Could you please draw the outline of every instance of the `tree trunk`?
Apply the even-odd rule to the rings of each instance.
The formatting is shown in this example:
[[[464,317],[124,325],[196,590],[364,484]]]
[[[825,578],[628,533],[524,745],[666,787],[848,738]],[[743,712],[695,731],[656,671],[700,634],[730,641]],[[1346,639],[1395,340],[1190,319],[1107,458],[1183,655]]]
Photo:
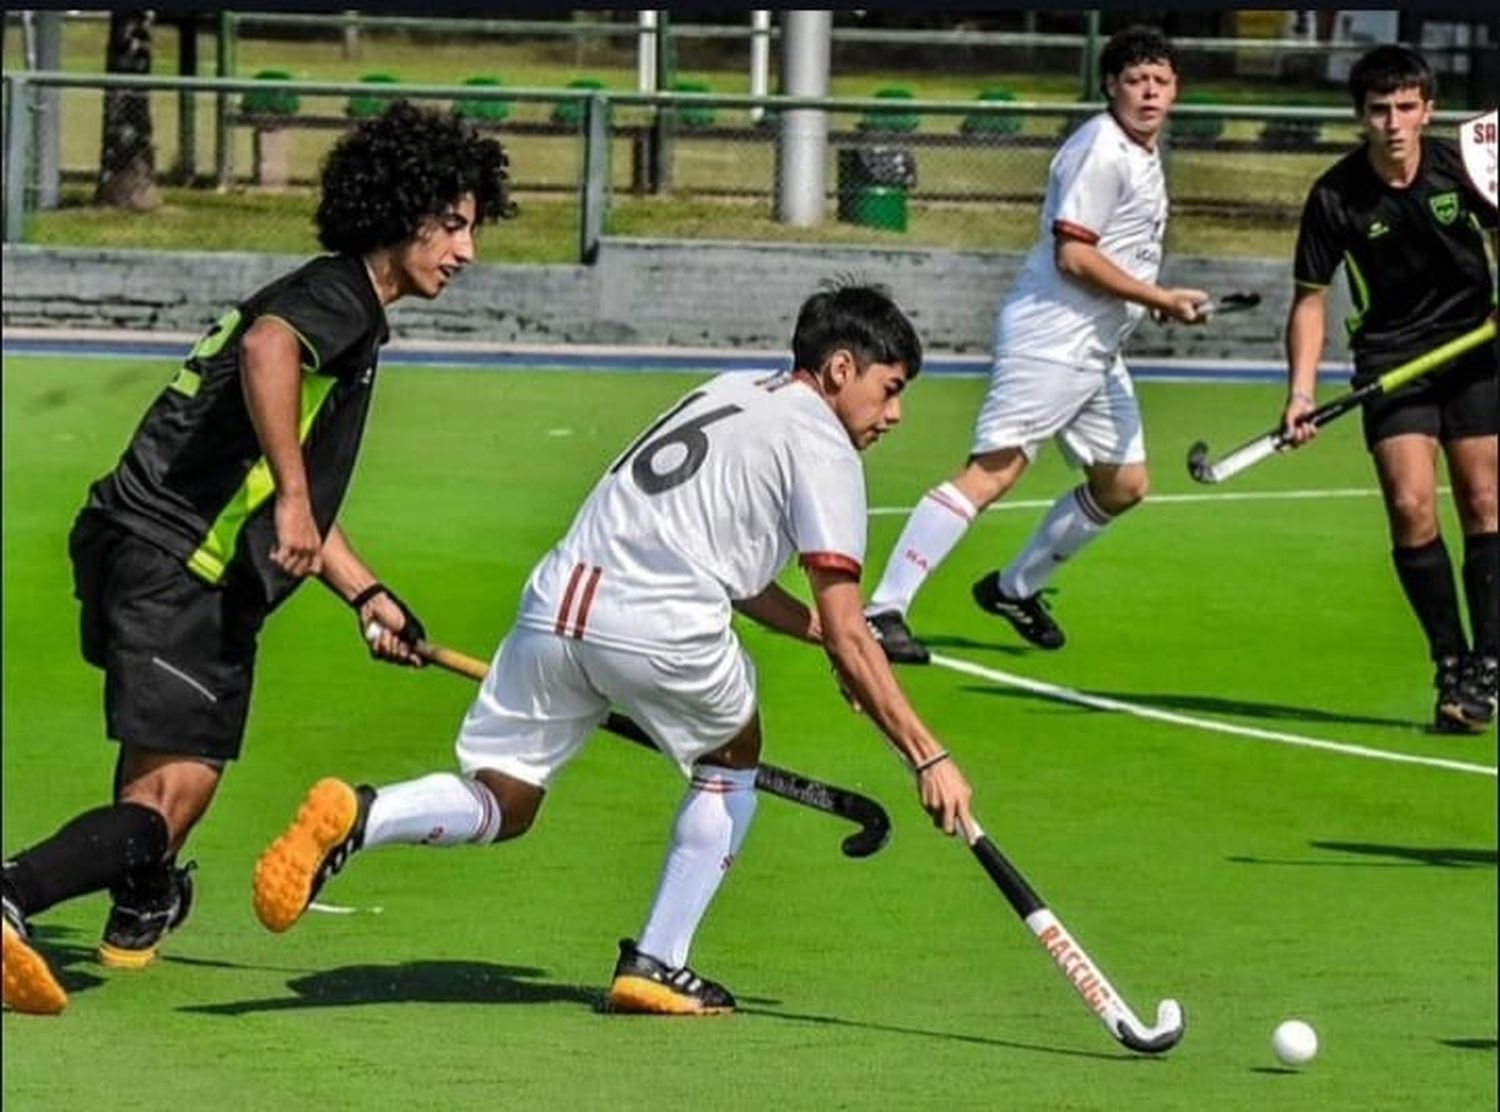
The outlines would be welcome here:
[[[155,180],[155,161],[149,91],[113,88],[105,93],[99,177],[94,200],[95,204],[137,210],[151,210],[161,203]],[[150,74],[151,68],[151,13],[146,11],[112,11],[105,69],[110,73]]]

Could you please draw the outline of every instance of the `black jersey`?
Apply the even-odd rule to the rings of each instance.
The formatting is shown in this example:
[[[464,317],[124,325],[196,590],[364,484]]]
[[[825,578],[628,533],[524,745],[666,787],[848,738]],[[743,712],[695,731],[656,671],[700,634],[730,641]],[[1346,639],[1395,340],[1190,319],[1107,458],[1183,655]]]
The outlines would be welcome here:
[[[220,585],[229,574],[253,576],[270,607],[284,599],[299,583],[269,561],[275,543],[274,480],[255,433],[243,391],[241,339],[257,319],[273,316],[290,327],[299,338],[303,363],[299,428],[314,519],[324,537],[332,526],[351,477],[368,412],[380,346],[389,338],[386,317],[362,258],[325,255],[257,291],[213,325],[191,351],[184,365],[147,411],[115,469],[91,486],[87,507],[178,556],[204,581]]]
[[[1355,311],[1347,323],[1356,366],[1356,382],[1366,381],[1483,323],[1494,306],[1494,288],[1481,229],[1496,227],[1496,209],[1468,181],[1457,146],[1444,139],[1422,138],[1419,174],[1407,188],[1393,188],[1377,177],[1364,146],[1343,158],[1318,179],[1304,205],[1295,256],[1295,279],[1300,286],[1329,286],[1340,263],[1344,265]]]

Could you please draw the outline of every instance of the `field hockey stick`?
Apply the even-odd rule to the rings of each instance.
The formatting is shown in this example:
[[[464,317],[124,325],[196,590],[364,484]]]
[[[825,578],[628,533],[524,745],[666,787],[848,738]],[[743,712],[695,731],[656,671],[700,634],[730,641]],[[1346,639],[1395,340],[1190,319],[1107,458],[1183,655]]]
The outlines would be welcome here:
[[[972,819],[963,832],[976,859],[1060,970],[1110,1033],[1126,1048],[1141,1054],[1163,1054],[1179,1042],[1185,1030],[1185,1015],[1176,999],[1160,1001],[1154,1026],[1144,1025],[1077,941],[976,822]]]
[[[1359,388],[1351,390],[1324,404],[1302,419],[1300,423],[1320,427],[1376,397],[1388,393],[1494,339],[1497,333],[1494,317],[1476,328],[1422,355],[1409,360]],[[1294,441],[1280,425],[1238,447],[1217,461],[1210,462],[1208,444],[1200,439],[1189,448],[1187,460],[1189,474],[1197,482],[1211,484],[1223,482],[1266,458],[1291,446]]]
[[[853,858],[869,857],[883,848],[890,836],[890,818],[878,802],[862,794],[812,779],[773,765],[762,763],[757,769],[756,788],[763,792],[854,823],[859,829],[842,840],[841,847],[844,855]],[[485,662],[453,649],[426,641],[421,641],[414,647],[420,656],[443,669],[477,680],[483,680],[489,670]],[[626,715],[611,711],[602,725],[605,730],[622,739],[652,750],[658,748],[643,729]]]
[[[1259,306],[1262,299],[1258,292],[1244,291],[1237,291],[1207,302],[1201,303],[1196,307],[1199,314],[1204,320],[1210,320],[1217,316],[1248,311]]]

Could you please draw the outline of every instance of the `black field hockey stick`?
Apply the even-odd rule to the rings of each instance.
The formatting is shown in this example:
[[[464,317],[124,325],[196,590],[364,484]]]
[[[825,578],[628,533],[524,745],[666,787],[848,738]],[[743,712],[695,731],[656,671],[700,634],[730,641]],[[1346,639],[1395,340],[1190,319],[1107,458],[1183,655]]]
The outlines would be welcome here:
[[[884,808],[873,799],[859,793],[815,780],[773,765],[762,763],[757,770],[756,789],[812,809],[842,818],[857,825],[859,829],[842,840],[843,855],[853,858],[869,857],[883,848],[890,836],[890,820]],[[458,651],[426,641],[419,641],[415,647],[417,654],[443,669],[477,680],[483,680],[488,672],[488,664]],[[630,717],[611,711],[602,727],[615,736],[652,750],[657,748],[644,730]]]
[[[1302,419],[1301,423],[1320,427],[1375,398],[1388,393],[1446,364],[1496,337],[1496,320],[1492,317],[1482,325],[1420,356],[1414,358],[1385,373],[1375,380],[1332,399]],[[1207,443],[1200,440],[1191,445],[1187,459],[1188,473],[1197,482],[1208,484],[1220,483],[1292,445],[1292,439],[1280,425],[1211,462]]]
[[[1179,1042],[1185,1030],[1184,1012],[1176,1000],[1166,998],[1158,1005],[1155,1025],[1145,1026],[1095,963],[974,819],[962,831],[979,863],[1076,991],[1109,1031],[1124,1047],[1141,1054],[1163,1054]]]
[[[1207,320],[1218,316],[1249,311],[1259,306],[1262,299],[1258,292],[1248,291],[1238,291],[1221,296],[1216,299],[1198,304],[1197,309],[1200,316]]]

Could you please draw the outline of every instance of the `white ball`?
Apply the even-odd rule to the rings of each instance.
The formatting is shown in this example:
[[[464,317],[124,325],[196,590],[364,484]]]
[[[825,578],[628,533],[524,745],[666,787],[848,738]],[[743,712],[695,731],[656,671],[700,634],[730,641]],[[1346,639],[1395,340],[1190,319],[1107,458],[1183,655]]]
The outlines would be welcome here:
[[[1318,1049],[1318,1038],[1314,1029],[1307,1023],[1301,1020],[1292,1019],[1280,1023],[1275,1029],[1272,1036],[1272,1047],[1277,1058],[1285,1065],[1294,1066],[1303,1065],[1315,1057]]]

